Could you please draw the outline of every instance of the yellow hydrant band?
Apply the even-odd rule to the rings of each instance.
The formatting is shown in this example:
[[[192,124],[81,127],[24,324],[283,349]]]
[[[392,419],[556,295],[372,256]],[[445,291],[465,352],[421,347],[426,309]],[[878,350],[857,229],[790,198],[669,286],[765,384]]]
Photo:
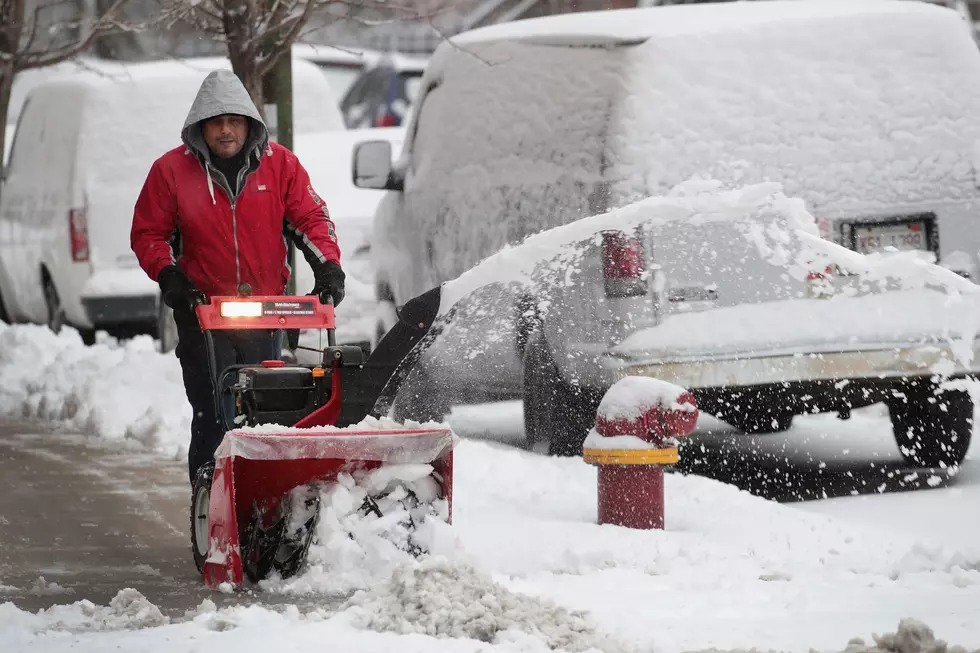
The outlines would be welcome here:
[[[591,464],[649,465],[656,464],[673,464],[679,461],[678,448],[660,449],[605,449],[583,448],[583,454],[584,462]]]

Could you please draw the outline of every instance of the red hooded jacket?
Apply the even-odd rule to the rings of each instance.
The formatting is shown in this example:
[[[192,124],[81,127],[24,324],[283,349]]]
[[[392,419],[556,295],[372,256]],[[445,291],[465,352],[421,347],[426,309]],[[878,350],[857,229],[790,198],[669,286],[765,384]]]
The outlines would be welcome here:
[[[155,281],[163,268],[176,263],[205,295],[237,295],[240,284],[249,283],[253,295],[282,295],[289,277],[282,219],[288,220],[289,234],[311,264],[330,260],[339,263],[340,255],[334,226],[325,203],[313,190],[308,174],[292,151],[269,141],[265,125],[240,81],[229,70],[212,72],[202,86],[186,120],[182,135],[184,145],[167,152],[152,165],[136,204],[131,232],[131,245],[144,271]],[[213,166],[199,126],[201,120],[228,113],[247,115],[250,120],[250,134],[245,146],[249,160],[238,194],[233,198],[222,174]],[[180,231],[181,257],[176,259],[170,243],[174,233]]]

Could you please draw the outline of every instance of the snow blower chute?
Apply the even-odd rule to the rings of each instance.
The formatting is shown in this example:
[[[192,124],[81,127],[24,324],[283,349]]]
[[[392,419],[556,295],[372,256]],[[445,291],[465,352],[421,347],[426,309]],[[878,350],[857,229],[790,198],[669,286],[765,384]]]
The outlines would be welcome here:
[[[360,347],[335,345],[334,306],[311,296],[215,297],[195,309],[208,346],[217,410],[227,430],[213,461],[200,469],[192,486],[191,537],[195,562],[208,586],[239,588],[247,577],[255,583],[275,572],[285,579],[301,569],[315,534],[319,504],[317,492],[296,493],[304,488],[337,481],[338,474],[363,475],[383,467],[410,466],[415,474],[432,469],[424,479],[447,504],[446,517],[451,522],[453,433],[447,428],[412,428],[382,421],[369,427],[357,426],[388,379],[388,372],[369,366]],[[213,331],[235,329],[326,329],[329,342],[318,365],[288,364],[280,360],[216,369]],[[397,490],[400,498],[422,501],[411,489],[387,487],[376,496],[369,495],[361,509],[380,515],[378,499]],[[344,391],[352,396],[345,406]]]

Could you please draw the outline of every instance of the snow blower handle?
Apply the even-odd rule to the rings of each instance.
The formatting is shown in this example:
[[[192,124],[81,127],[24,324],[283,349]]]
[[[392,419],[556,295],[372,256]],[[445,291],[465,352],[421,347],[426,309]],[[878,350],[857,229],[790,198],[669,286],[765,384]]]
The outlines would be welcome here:
[[[332,298],[327,298],[328,302],[323,304],[316,295],[302,296],[211,296],[209,303],[199,305],[195,308],[202,331],[212,330],[301,329],[328,329],[332,333],[335,328],[335,316]]]

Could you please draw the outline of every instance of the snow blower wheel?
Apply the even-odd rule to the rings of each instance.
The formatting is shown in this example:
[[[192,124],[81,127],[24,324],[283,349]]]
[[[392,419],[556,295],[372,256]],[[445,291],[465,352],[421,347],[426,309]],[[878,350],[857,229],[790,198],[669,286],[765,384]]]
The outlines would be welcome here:
[[[199,572],[203,572],[205,560],[208,556],[209,540],[208,536],[211,486],[214,470],[214,463],[207,463],[199,468],[192,486],[192,495],[190,521],[190,527],[191,545],[195,563]]]

